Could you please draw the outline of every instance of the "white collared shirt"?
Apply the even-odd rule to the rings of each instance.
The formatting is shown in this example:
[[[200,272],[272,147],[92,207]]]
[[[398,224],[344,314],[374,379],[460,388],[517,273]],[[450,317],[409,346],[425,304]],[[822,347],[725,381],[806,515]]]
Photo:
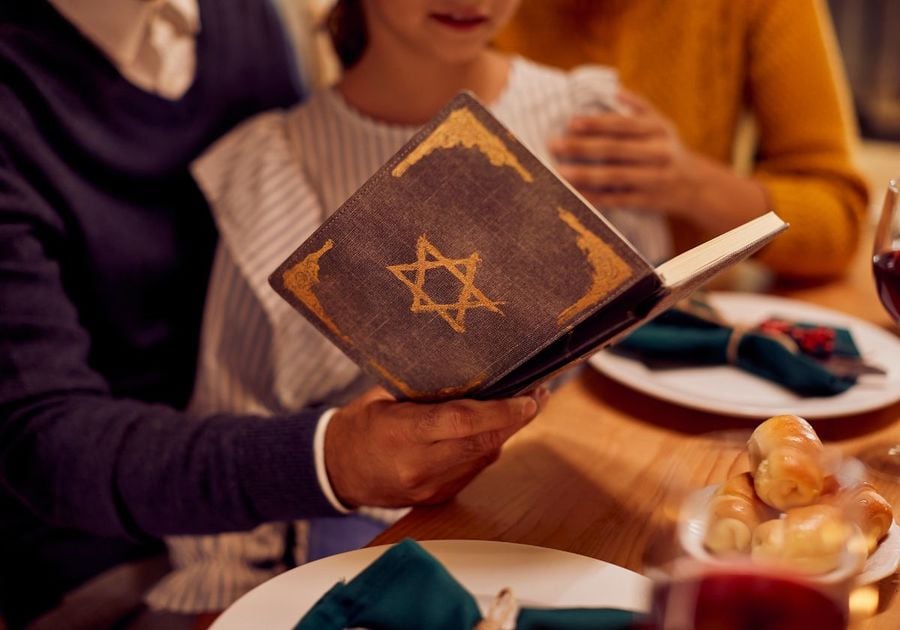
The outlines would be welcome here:
[[[197,0],[50,0],[51,4],[88,39],[108,57],[126,79],[140,88],[168,99],[177,100],[187,91],[194,79],[196,67],[196,36],[200,29],[200,19]]]

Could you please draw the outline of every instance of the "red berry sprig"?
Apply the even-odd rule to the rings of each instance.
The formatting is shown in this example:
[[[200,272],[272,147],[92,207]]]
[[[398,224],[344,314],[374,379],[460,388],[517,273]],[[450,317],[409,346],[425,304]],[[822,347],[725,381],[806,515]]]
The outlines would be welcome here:
[[[834,329],[824,326],[815,326],[811,327],[799,326],[787,321],[778,319],[770,319],[763,322],[758,328],[763,332],[784,334],[790,337],[804,353],[819,358],[828,358],[834,352],[836,340],[836,334]]]

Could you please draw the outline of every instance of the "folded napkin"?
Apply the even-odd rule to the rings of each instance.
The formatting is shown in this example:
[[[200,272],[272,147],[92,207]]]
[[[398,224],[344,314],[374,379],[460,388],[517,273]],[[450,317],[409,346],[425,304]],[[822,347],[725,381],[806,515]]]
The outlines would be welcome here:
[[[330,589],[295,626],[295,630],[337,630],[360,627],[376,630],[432,629],[437,630],[473,630],[483,620],[476,601],[446,570],[437,560],[414,541],[407,539],[391,547],[350,582],[340,582]],[[535,609],[521,608],[516,619],[516,630],[579,630],[585,628],[600,630],[616,630],[632,627],[638,616],[633,612],[609,609]]]
[[[808,323],[791,323],[774,320],[761,323],[761,327],[748,330],[719,321],[717,316],[706,316],[695,302],[689,311],[682,308],[671,309],[637,330],[616,346],[617,351],[637,358],[651,367],[673,367],[691,365],[733,364],[747,371],[779,384],[802,396],[829,396],[844,392],[856,383],[856,375],[840,375],[827,369],[824,359],[859,359],[860,355],[848,330],[838,328],[828,328]]]

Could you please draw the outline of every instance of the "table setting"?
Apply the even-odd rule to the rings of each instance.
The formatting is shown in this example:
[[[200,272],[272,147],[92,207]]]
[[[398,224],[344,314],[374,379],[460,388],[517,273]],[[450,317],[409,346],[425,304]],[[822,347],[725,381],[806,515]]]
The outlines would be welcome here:
[[[307,630],[314,628],[342,627],[341,622],[370,626],[377,620],[381,627],[446,627],[445,617],[456,618],[474,627],[482,613],[489,613],[503,588],[515,595],[516,611],[546,609],[558,611],[592,608],[589,619],[596,625],[600,620],[612,627],[635,618],[644,607],[651,584],[647,578],[624,568],[577,554],[542,547],[503,542],[464,540],[424,541],[420,545],[407,538],[396,545],[379,545],[319,560],[274,579],[242,598],[213,627],[220,629],[251,627],[295,627]],[[347,580],[342,590],[334,587]],[[354,607],[348,603],[365,602]]]
[[[866,321],[834,310],[788,298],[740,292],[714,292],[690,300],[677,321],[670,312],[641,329],[616,348],[593,355],[590,364],[607,376],[647,394],[693,408],[753,419],[776,414],[785,407],[805,417],[822,418],[865,412],[900,401],[900,338]],[[784,334],[773,329],[798,323],[808,329],[804,331],[794,324],[792,332],[802,331],[802,340],[824,331],[839,347],[805,353],[795,343],[793,348],[785,347]],[[709,323],[695,315],[698,309],[713,309],[721,324]],[[730,343],[736,356],[730,360],[725,356]]]
[[[884,218],[874,247],[861,247],[850,273],[828,284],[778,284],[767,294],[716,290],[697,297],[680,314],[651,323],[630,348],[603,351],[555,390],[543,414],[508,442],[502,457],[452,500],[437,506],[416,508],[362,549],[310,563],[274,578],[243,597],[216,620],[214,630],[250,627],[317,629],[346,627],[587,628],[796,627],[797,619],[816,620],[817,627],[883,629],[900,627],[897,568],[900,557],[900,531],[893,506],[900,506],[900,481],[884,464],[900,457],[900,342],[890,314],[893,294],[882,279],[880,300],[872,276],[873,260],[900,241],[880,234],[896,221]],[[792,418],[804,440],[814,442],[821,471],[812,496],[783,504],[773,499],[760,479],[774,469],[798,485],[795,468],[754,452],[754,435],[780,418]],[[718,502],[744,516],[751,505],[756,518],[744,534],[735,534],[733,517],[725,526],[727,544],[742,547],[723,554],[709,534],[719,525]],[[857,517],[859,504],[888,505],[889,515],[875,535]],[[797,447],[791,436],[768,450]],[[895,189],[885,207],[897,206]],[[699,333],[685,342],[685,329]]]

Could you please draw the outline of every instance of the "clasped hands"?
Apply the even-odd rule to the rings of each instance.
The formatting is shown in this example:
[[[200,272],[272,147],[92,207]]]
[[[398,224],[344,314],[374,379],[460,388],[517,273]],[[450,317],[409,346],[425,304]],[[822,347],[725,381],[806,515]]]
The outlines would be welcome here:
[[[624,112],[607,112],[574,116],[569,122],[564,135],[551,141],[551,150],[558,161],[557,171],[597,207],[629,207],[671,215],[686,213],[695,206],[698,185],[696,157],[684,148],[674,125],[644,100],[633,93],[621,90],[617,96]]]
[[[375,388],[337,411],[327,427],[324,445],[326,468],[334,493],[345,505],[391,507],[438,503],[451,498],[473,479],[479,472],[498,458],[503,444],[542,410],[550,393],[544,386],[528,394],[508,399],[491,401],[457,400],[434,404],[398,402],[384,388]]]
[[[642,98],[625,90],[619,90],[618,99],[624,112],[606,112],[572,117],[562,136],[551,141],[550,148],[557,161],[557,171],[597,208],[620,208],[635,209],[681,219],[713,234],[718,234],[762,214],[772,207],[766,191],[755,178],[738,176],[729,166],[685,148],[674,124]]]

